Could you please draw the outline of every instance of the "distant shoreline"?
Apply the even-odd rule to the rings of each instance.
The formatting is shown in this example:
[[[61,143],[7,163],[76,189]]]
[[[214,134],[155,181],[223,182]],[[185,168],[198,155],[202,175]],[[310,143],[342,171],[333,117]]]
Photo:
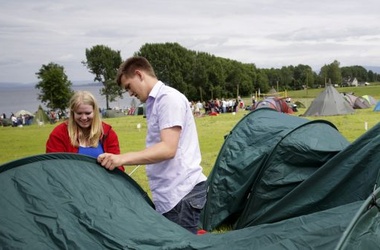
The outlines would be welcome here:
[[[35,83],[16,83],[0,82],[0,90],[3,89],[10,89],[15,88],[13,89],[26,88],[35,88],[37,82]],[[103,84],[98,82],[84,81],[77,81],[79,82],[74,82],[72,86],[74,87],[87,86],[103,86]]]
[[[26,110],[34,113],[38,108],[40,104],[43,109],[47,109],[45,105],[42,104],[38,97],[39,90],[35,88],[35,85],[31,84],[21,85],[18,84],[5,87],[0,85],[0,114],[4,113],[8,116],[12,113],[14,113],[20,110]],[[100,90],[102,87],[102,83],[98,83],[94,84],[83,84],[73,85],[72,88],[74,91],[83,90],[89,91],[94,95],[98,102],[100,108],[106,108],[106,103],[105,96],[100,94]],[[132,105],[132,101],[135,105],[139,105],[140,101],[134,97],[130,97],[128,94],[124,94],[122,99],[118,99],[114,102],[109,102],[109,107],[117,109],[126,109]]]

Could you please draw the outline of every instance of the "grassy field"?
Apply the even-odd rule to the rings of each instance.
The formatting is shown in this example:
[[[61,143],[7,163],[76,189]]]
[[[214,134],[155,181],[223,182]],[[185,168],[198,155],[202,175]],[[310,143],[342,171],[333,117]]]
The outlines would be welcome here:
[[[45,144],[49,134],[56,125],[47,124],[40,127],[35,125],[20,127],[0,127],[0,143],[1,147],[0,164],[25,157],[45,153]],[[202,165],[204,168],[204,172],[207,176],[211,171],[224,140],[224,136],[230,132],[233,128],[249,111],[241,110],[234,115],[230,113],[215,116],[207,116],[196,119],[202,155]],[[145,145],[146,125],[145,119],[141,116],[127,116],[125,117],[113,118],[105,119],[106,122],[112,125],[119,137],[121,151],[124,152],[143,149]],[[338,129],[343,136],[352,142],[366,132],[365,123],[369,129],[379,122],[380,113],[373,112],[372,109],[356,110],[355,114],[351,115],[318,117],[305,117],[311,120],[319,119],[331,121]],[[141,186],[145,191],[149,193],[144,166],[141,166],[134,172],[132,176]],[[307,103],[312,101],[313,97],[303,96],[300,90],[299,92],[288,92],[289,96]],[[376,87],[362,87],[372,92],[363,92],[363,94],[369,94],[380,100],[380,86]],[[130,166],[125,168],[127,173],[133,171],[136,166]],[[307,110],[304,108],[293,114],[297,116],[302,114]],[[355,88],[355,93],[360,93],[361,88]],[[312,94],[317,95],[323,90],[320,89]],[[136,129],[139,122],[142,126],[141,129]]]

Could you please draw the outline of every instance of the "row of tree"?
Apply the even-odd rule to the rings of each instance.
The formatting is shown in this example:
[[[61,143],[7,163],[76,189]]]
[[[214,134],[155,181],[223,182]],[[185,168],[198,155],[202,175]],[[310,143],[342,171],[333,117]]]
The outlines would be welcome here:
[[[356,78],[360,82],[369,82],[380,81],[380,75],[371,71],[367,71],[363,66],[340,67],[340,63],[336,60],[330,64],[326,64],[321,68],[319,73],[314,72],[309,65],[285,66],[279,69],[258,69],[253,62],[249,64],[215,56],[207,53],[188,50],[177,43],[165,43],[163,44],[145,44],[133,55],[146,57],[151,63],[159,79],[182,92],[191,100],[206,100],[218,98],[235,98],[240,95],[249,96],[258,91],[265,93],[274,87],[277,91],[294,90],[305,88],[317,88],[323,86],[328,82],[340,85],[345,79]],[[94,80],[102,83],[101,95],[105,95],[107,108],[109,108],[109,103],[117,98],[122,98],[122,93],[115,81],[117,70],[122,62],[120,52],[103,45],[97,45],[85,51],[87,61],[81,62],[91,73],[95,75]],[[63,109],[67,107],[68,101],[72,94],[71,88],[72,84],[65,75],[63,66],[53,63],[43,65],[36,75],[40,81],[36,86],[41,92],[38,98],[48,107],[54,109]]]

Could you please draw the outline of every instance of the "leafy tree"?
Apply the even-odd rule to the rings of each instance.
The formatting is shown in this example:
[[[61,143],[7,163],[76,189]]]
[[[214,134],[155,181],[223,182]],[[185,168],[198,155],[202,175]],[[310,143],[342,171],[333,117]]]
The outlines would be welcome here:
[[[268,92],[270,89],[268,76],[265,74],[264,70],[260,70],[259,68],[256,78],[255,85],[255,89],[257,89],[261,94],[264,93]]]
[[[40,90],[40,93],[38,95],[38,99],[42,101],[48,108],[52,109],[56,109],[65,110],[68,106],[69,100],[73,94],[73,90],[71,89],[72,83],[69,81],[67,76],[64,71],[64,67],[52,62],[47,65],[42,65],[41,69],[36,73],[37,77],[40,81],[36,84],[35,88]]]
[[[240,68],[240,63],[237,61],[231,61],[230,67],[230,71],[228,73],[226,80],[226,86],[228,93],[228,97],[233,97],[237,98],[240,94],[239,89],[240,91],[240,84],[242,83],[243,77],[243,71],[241,66]]]
[[[343,67],[341,69],[342,77],[345,79],[352,79],[357,78],[358,81],[361,82],[367,81],[369,77],[368,78],[368,73],[366,69],[364,67],[355,65],[357,66],[353,66]]]
[[[109,109],[109,102],[115,101],[117,97],[122,98],[122,90],[117,86],[116,81],[116,77],[117,71],[122,62],[120,51],[116,51],[106,46],[102,45],[96,45],[89,49],[86,49],[86,57],[87,61],[83,61],[82,64],[88,68],[90,73],[95,74],[94,81],[98,81],[102,83],[104,87],[100,90],[100,94],[106,96],[106,108]]]
[[[369,70],[368,73],[368,81],[373,82],[375,81],[375,75],[373,71],[371,70]]]
[[[268,69],[264,70],[264,71],[267,76],[269,81],[269,85],[276,89],[276,91],[280,91],[280,83],[281,85],[280,78],[280,71],[278,69],[270,68],[272,69]]]
[[[330,63],[330,68],[329,72],[331,76],[331,82],[334,84],[341,84],[342,82],[342,77],[340,67],[340,62],[336,61],[338,60],[333,60],[335,61],[331,64]]]
[[[290,89],[315,88],[323,86],[328,82],[335,84],[340,84],[345,73],[344,69],[339,67],[339,62],[335,60],[333,63],[323,66],[318,74],[312,70],[311,66],[300,64],[297,66],[284,66],[280,69],[257,69],[254,64],[246,64],[233,60],[219,57],[203,52],[198,52],[189,50],[176,43],[166,43],[162,44],[146,44],[134,55],[146,57],[151,63],[154,68],[159,79],[182,92],[191,100],[206,100],[218,98],[229,98],[237,96],[235,95],[247,96],[259,90],[262,93],[269,91],[270,87],[278,88],[278,91]],[[366,72],[362,66],[352,66],[349,67],[351,75],[355,74],[358,79],[376,79],[380,78],[379,74]]]
[[[206,94],[209,79],[208,78],[208,74],[207,70],[205,66],[208,62],[207,55],[204,53],[197,53],[195,57],[194,64],[191,72],[193,75],[192,82],[195,88],[197,89],[198,97],[192,97],[194,98],[192,99],[204,101],[202,100],[208,100],[208,96]]]
[[[294,77],[299,84],[299,88],[297,89],[308,88],[312,86],[313,86],[314,81],[314,77],[313,72],[310,66],[300,64],[294,68]]]
[[[283,66],[280,70],[279,76],[280,74],[280,81],[279,79],[280,85],[281,86],[282,86],[284,90],[286,90],[290,89],[290,86],[292,82],[293,76],[294,67],[292,67],[292,68],[288,66],[288,67]]]
[[[321,77],[325,79],[325,83],[331,82],[333,84],[341,84],[342,82],[342,76],[340,66],[339,68],[340,64],[337,60],[334,60],[334,62],[328,65],[324,65],[321,69],[320,74]]]
[[[158,78],[170,86],[175,88],[189,97],[189,92],[194,93],[194,88],[189,88],[190,84],[189,84],[193,77],[192,68],[194,64],[195,52],[190,51],[176,43],[165,43],[163,44],[146,44],[141,47],[139,51],[134,54],[137,56],[142,56],[148,59],[153,67]]]
[[[250,96],[253,92],[253,86],[254,80],[256,76],[255,71],[255,66],[252,64],[240,64],[241,70],[242,68],[241,81],[239,85],[239,95],[242,96]]]
[[[328,65],[324,64],[326,65],[322,66],[319,74],[321,82],[319,83],[323,86],[326,86],[326,84],[328,81],[328,76],[329,78],[328,71]]]
[[[312,88],[319,88],[323,86],[324,86],[324,79],[322,79],[320,75],[315,72],[313,72],[314,78],[314,86],[313,84]]]
[[[216,96],[220,98],[228,97],[228,96],[225,90],[226,90],[226,82],[225,80],[227,76],[226,73],[225,67],[225,63],[226,59],[218,57],[212,56],[211,57],[211,61],[212,63],[209,68],[209,75],[208,77],[210,81],[214,83],[214,84],[218,86],[214,89],[215,91]]]

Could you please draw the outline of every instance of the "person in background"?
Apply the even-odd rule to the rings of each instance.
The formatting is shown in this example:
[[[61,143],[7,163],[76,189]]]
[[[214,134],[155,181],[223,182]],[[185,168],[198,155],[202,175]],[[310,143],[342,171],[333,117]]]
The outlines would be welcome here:
[[[46,153],[61,152],[67,152],[83,154],[96,158],[101,154],[105,152],[116,154],[120,153],[119,141],[117,135],[111,126],[101,121],[98,105],[93,95],[87,91],[78,91],[71,97],[69,104],[70,114],[68,120],[56,126],[50,134],[46,144]],[[119,166],[120,170],[124,171],[124,166]]]
[[[16,116],[12,113],[10,116],[12,123],[12,127],[17,127],[18,125],[18,120]]]
[[[157,212],[191,232],[197,234],[201,211],[206,203],[206,196],[207,190],[206,177],[202,172],[200,150],[195,122],[188,100],[182,93],[158,80],[152,67],[148,60],[142,57],[131,57],[120,66],[117,77],[117,82],[120,87],[128,91],[130,95],[136,97],[146,104],[146,114],[148,131],[146,138],[146,147],[143,151],[125,153],[120,155],[107,153],[99,155],[98,162],[107,169],[111,170],[120,165],[146,165],[146,171],[153,200]]]

